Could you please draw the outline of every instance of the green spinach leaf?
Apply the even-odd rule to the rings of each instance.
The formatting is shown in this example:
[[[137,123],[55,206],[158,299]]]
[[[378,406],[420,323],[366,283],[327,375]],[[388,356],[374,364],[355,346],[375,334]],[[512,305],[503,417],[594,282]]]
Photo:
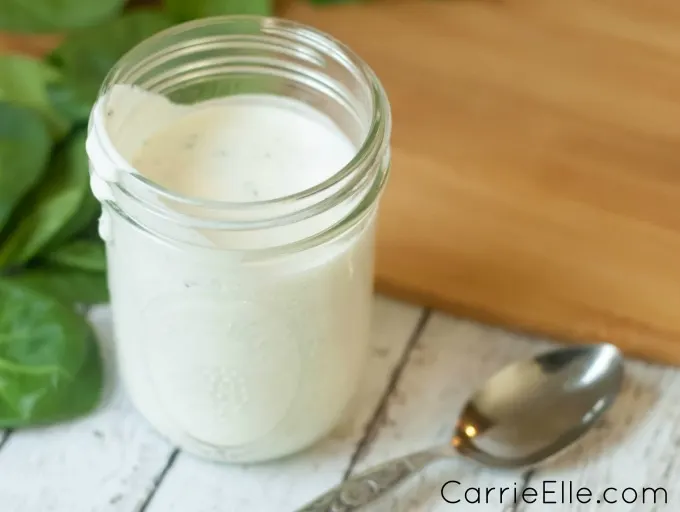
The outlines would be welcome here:
[[[44,250],[49,251],[53,251],[76,236],[81,236],[88,239],[93,237],[88,236],[91,231],[97,232],[97,221],[98,217],[101,212],[101,206],[88,186],[87,189],[75,213],[51,240]],[[77,152],[74,156],[76,159],[73,164],[83,176],[88,175],[89,171],[89,163],[84,146],[82,152]],[[97,235],[93,240],[99,240]],[[82,138],[80,140],[84,142]]]
[[[93,226],[96,233],[97,220],[101,210],[101,206],[89,189],[88,190],[74,215],[61,229],[52,239],[46,247],[46,251],[55,250],[76,236],[82,235],[83,238],[89,238],[89,232]]]
[[[22,202],[19,206],[17,214],[19,218],[16,225],[0,249],[0,267],[24,264],[40,252],[78,212],[78,208],[85,195],[89,193],[89,177],[87,161],[85,153],[85,134],[81,132],[76,134],[66,142],[55,155],[49,167],[44,180]]]
[[[106,271],[106,255],[104,243],[100,241],[86,240],[76,240],[51,252],[47,257],[48,261],[61,266],[88,271],[97,272],[102,272]]]
[[[52,144],[46,123],[37,111],[29,108],[0,101],[0,231],[2,231],[13,210],[20,201],[38,181],[44,173],[48,162]]]
[[[172,22],[161,12],[138,10],[126,14],[107,23],[71,32],[57,49],[49,56],[49,60],[64,76],[63,84],[52,91],[55,101],[73,114],[81,114],[89,111],[95,101],[103,80],[114,65],[124,54],[143,40],[164,29],[172,26]]]
[[[0,30],[15,32],[58,32],[88,26],[112,17],[122,11],[126,0],[3,0],[0,4]]]
[[[81,271],[72,269],[48,266],[26,271],[8,279],[42,293],[48,294],[57,298],[65,304],[75,305],[80,304],[84,305],[103,304],[109,301],[107,278],[106,273]]]
[[[78,91],[75,90],[66,83],[64,78],[59,78],[61,80],[47,84],[47,94],[51,104],[60,117],[69,121],[73,124],[85,124],[88,120],[92,106],[92,103],[83,100],[79,98]]]
[[[273,0],[195,0],[191,1],[183,0],[165,0],[165,5],[169,13],[178,21],[185,21],[209,16],[247,14],[254,15],[271,15],[273,12]]]
[[[91,411],[99,402],[102,388],[102,366],[91,327],[73,308],[48,295],[40,293],[33,289],[5,279],[0,281],[0,384],[0,428],[12,428],[46,424],[78,417]]]
[[[48,88],[50,83],[55,82],[60,78],[58,72],[42,61],[25,56],[9,55],[0,55],[0,100],[18,104],[33,108],[41,112],[49,124],[52,132],[57,139],[63,137],[69,129],[69,123],[59,115],[52,105],[48,95]]]

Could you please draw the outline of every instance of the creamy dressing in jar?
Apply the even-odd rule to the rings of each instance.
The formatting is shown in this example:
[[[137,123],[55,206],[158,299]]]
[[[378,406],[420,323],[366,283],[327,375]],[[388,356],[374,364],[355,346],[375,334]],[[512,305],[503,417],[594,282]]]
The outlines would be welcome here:
[[[240,94],[188,104],[175,104],[162,95],[133,85],[113,84],[99,99],[92,114],[87,145],[93,191],[103,205],[100,234],[107,243],[109,281],[120,371],[134,406],[163,434],[186,451],[217,460],[243,462],[271,459],[300,450],[326,434],[340,419],[356,390],[367,355],[372,297],[375,204],[384,180],[388,156],[384,144],[373,148],[375,164],[356,170],[350,169],[361,149],[332,118],[299,99],[271,94]],[[355,171],[339,177],[345,168]]]

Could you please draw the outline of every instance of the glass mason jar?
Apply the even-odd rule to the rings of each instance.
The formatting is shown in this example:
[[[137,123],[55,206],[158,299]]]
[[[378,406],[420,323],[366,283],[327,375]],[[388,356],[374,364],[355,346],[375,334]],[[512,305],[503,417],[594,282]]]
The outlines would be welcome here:
[[[187,451],[211,459],[236,462],[258,461],[283,456],[308,446],[328,433],[342,417],[359,383],[368,350],[373,283],[374,227],[378,202],[389,172],[390,111],[384,90],[369,67],[347,47],[317,30],[278,18],[238,17],[211,18],[176,26],[147,39],[125,55],[108,75],[90,118],[87,146],[93,191],[101,203],[100,236],[106,241],[111,302],[120,374],[135,406],[159,432]],[[137,172],[129,155],[173,116],[149,115],[149,107],[160,100],[184,107],[243,94],[263,94],[297,99],[326,116],[351,141],[357,152],[348,164],[314,186],[283,197],[245,202],[218,201],[180,195]],[[133,87],[140,94],[127,98],[116,94],[120,86]]]

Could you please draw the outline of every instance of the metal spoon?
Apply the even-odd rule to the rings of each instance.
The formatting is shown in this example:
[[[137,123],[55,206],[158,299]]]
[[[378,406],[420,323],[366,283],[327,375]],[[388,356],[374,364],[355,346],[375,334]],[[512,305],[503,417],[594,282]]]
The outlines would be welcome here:
[[[461,412],[452,438],[448,444],[395,459],[351,478],[297,511],[300,512],[344,512],[353,511],[372,503],[392,490],[399,484],[436,461],[460,455],[490,467],[507,469],[531,467],[563,450],[584,435],[614,401],[620,390],[623,376],[623,361],[619,350],[614,345],[603,344],[555,350],[525,361],[509,365],[491,378],[469,400]]]

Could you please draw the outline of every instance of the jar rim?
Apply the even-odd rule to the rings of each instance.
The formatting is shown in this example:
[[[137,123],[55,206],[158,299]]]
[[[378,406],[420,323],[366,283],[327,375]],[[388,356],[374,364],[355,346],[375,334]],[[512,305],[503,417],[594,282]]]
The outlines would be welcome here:
[[[134,62],[137,57],[167,37],[214,25],[243,22],[257,23],[264,32],[269,28],[293,30],[297,34],[303,33],[308,37],[320,41],[354,66],[370,90],[371,109],[370,124],[362,141],[358,146],[352,159],[340,169],[318,184],[292,194],[265,200],[242,202],[198,198],[173,191],[138,173],[131,176],[152,192],[180,204],[216,210],[228,210],[238,212],[251,211],[269,207],[291,205],[299,201],[319,195],[337,185],[359,170],[387,144],[390,128],[390,107],[382,84],[370,66],[349,47],[330,34],[305,24],[283,18],[252,15],[229,15],[204,18],[183,23],[160,31],[139,43],[120,58],[107,75],[99,91],[100,98],[113,86],[124,72],[126,64]],[[112,148],[118,157],[127,162],[116,149]],[[106,137],[109,137],[107,130],[103,130]]]

